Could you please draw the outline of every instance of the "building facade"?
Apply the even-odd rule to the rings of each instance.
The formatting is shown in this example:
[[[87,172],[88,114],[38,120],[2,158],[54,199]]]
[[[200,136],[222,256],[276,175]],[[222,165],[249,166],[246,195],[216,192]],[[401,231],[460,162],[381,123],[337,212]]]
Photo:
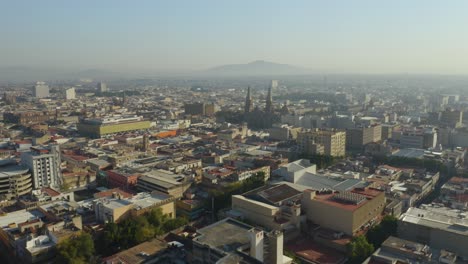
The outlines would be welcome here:
[[[60,150],[58,145],[51,145],[46,148],[32,147],[30,151],[21,153],[21,163],[28,167],[32,174],[33,178],[33,188],[36,189],[43,187],[59,187],[62,183],[62,176],[60,168],[61,160],[60,154]]]

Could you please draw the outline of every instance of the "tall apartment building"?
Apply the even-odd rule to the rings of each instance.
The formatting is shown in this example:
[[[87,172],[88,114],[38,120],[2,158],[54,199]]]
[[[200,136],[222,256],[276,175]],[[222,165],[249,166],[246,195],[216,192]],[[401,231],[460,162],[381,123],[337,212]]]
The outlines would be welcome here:
[[[439,113],[439,121],[443,124],[448,125],[454,127],[458,127],[462,125],[463,121],[463,111],[457,110],[452,110],[448,109],[444,111]]]
[[[44,98],[49,96],[49,86],[44,82],[37,82],[35,86],[33,88],[33,96],[37,98]]]
[[[98,91],[102,93],[104,92],[108,92],[108,89],[107,84],[103,82],[99,82],[97,85],[97,87]]]
[[[400,136],[400,148],[417,148],[421,149],[432,148],[436,147],[437,143],[437,131],[433,128],[423,128],[425,129],[420,129],[407,131],[403,131]]]
[[[70,88],[65,91],[65,96],[66,100],[71,100],[76,99],[76,95],[75,88],[73,87]]]
[[[315,149],[314,145],[318,144],[324,146],[324,154],[337,157],[345,155],[346,141],[346,132],[342,131],[332,130],[328,130],[315,129],[307,131],[301,132],[298,133],[297,140],[301,153],[314,154]]]
[[[185,114],[196,115],[205,115],[210,116],[214,115],[215,111],[215,105],[212,103],[189,103],[184,105]]]
[[[361,149],[367,144],[373,142],[380,142],[382,135],[382,126],[379,124],[374,125],[363,127],[359,127],[348,129],[346,131],[346,149]]]
[[[62,183],[62,177],[60,167],[61,162],[60,151],[59,145],[50,145],[47,147],[32,147],[30,151],[21,153],[21,163],[27,167],[28,167],[32,174],[33,178],[33,188],[36,189],[50,186],[55,187],[59,187]]]

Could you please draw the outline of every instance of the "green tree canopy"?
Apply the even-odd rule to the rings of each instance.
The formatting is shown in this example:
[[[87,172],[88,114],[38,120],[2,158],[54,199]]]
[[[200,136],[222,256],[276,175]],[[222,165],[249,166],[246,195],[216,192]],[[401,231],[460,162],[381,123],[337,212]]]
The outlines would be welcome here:
[[[81,234],[75,237],[66,240],[58,244],[57,249],[58,252],[57,255],[56,263],[66,263],[73,264],[90,263],[95,253],[94,242],[90,234],[83,232]]]
[[[374,252],[374,246],[367,241],[366,237],[365,237],[361,235],[361,236],[354,237],[350,243],[349,242],[348,247],[349,263],[361,263]]]

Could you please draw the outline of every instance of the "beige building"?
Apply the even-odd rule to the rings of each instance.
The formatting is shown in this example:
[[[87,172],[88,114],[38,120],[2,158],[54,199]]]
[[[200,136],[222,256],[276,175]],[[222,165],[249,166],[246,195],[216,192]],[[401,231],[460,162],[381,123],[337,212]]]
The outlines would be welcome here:
[[[398,236],[404,239],[426,244],[434,248],[443,249],[453,252],[462,257],[468,257],[467,244],[468,246],[468,220],[462,211],[441,207],[423,206],[420,208],[410,208],[400,217],[398,225]]]
[[[137,216],[156,208],[161,208],[163,214],[167,215],[171,218],[175,218],[175,199],[172,197],[165,194],[157,193],[139,193],[130,199],[122,199],[118,193],[113,198],[109,199],[105,198],[97,200],[94,207],[96,218],[99,222],[119,222],[128,218]]]
[[[351,191],[338,192],[330,190],[322,191],[305,190],[302,199],[302,210],[306,212],[307,219],[323,227],[342,232],[348,235],[354,235],[369,222],[376,219],[383,211],[385,207],[385,193],[376,189],[366,188],[356,188]]]
[[[232,195],[232,210],[241,214],[243,218],[251,222],[271,230],[282,230],[300,229],[301,209],[298,203],[302,197],[302,192],[296,190],[286,184],[279,184],[281,185],[267,186],[239,195]]]
[[[345,156],[346,140],[346,132],[342,131],[332,130],[315,129],[307,131],[299,132],[297,137],[297,141],[301,152],[308,154],[321,154],[317,152],[317,145],[323,145],[323,154],[337,157],[341,156]]]
[[[367,144],[373,142],[377,142],[381,141],[382,137],[382,125],[373,125],[365,127],[360,127],[348,129],[346,131],[346,149],[361,149]]]

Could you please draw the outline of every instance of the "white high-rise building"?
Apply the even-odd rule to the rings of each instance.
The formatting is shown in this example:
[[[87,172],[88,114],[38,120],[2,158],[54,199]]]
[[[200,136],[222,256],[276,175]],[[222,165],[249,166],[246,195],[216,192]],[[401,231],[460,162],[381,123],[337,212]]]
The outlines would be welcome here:
[[[47,147],[32,147],[30,151],[21,153],[21,163],[29,168],[32,173],[33,179],[33,188],[36,189],[43,187],[49,186],[54,187],[59,187],[62,183],[62,176],[60,168],[61,161],[60,154],[60,150],[59,145],[50,145]]]
[[[33,89],[33,96],[37,98],[44,98],[49,96],[49,86],[44,82],[37,82]]]
[[[271,89],[274,91],[276,91],[279,85],[279,81],[277,80],[271,80]]]
[[[99,92],[107,92],[108,90],[107,84],[103,82],[99,82],[97,85],[97,88]]]
[[[76,99],[76,94],[75,89],[76,88],[72,87],[68,89],[66,89],[65,94],[66,100],[71,100]]]

